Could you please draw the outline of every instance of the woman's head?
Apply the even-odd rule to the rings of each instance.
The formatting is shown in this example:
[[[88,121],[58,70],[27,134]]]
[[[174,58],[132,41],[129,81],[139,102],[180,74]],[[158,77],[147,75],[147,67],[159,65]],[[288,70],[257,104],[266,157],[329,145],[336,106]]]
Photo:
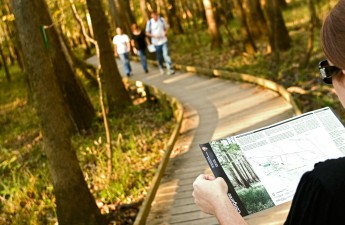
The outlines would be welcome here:
[[[138,25],[135,23],[131,25],[132,32],[133,31],[138,30]]]
[[[323,50],[329,63],[341,69],[342,73],[341,72],[334,76],[332,76],[333,85],[340,100],[345,108],[345,0],[340,0],[332,10],[325,20],[322,27],[321,32],[321,41]]]
[[[323,49],[326,56],[329,61],[336,66],[340,68],[345,69],[345,0],[340,0],[336,6],[332,10],[325,20],[322,27],[321,32],[321,40]]]

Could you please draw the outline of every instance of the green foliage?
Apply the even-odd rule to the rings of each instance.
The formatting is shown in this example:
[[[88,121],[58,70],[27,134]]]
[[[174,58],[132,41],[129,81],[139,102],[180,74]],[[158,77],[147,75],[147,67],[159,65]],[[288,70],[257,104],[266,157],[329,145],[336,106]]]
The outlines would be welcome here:
[[[240,198],[245,204],[245,206],[249,213],[250,214],[266,209],[275,205],[274,204],[263,185],[254,185],[247,189],[243,188],[238,193]]]
[[[309,14],[307,3],[301,0],[288,2],[288,7],[283,10],[284,19],[292,41],[292,48],[284,52],[279,52],[278,58],[268,50],[268,43],[267,39],[254,39],[258,50],[253,56],[243,52],[243,43],[240,31],[240,25],[236,19],[229,21],[227,27],[234,39],[232,43],[228,42],[229,37],[225,31],[224,26],[220,27],[221,32],[224,39],[222,49],[212,49],[210,43],[211,43],[210,36],[205,27],[204,30],[185,29],[186,34],[173,36],[172,33],[169,38],[170,42],[171,56],[174,62],[178,64],[220,69],[253,75],[275,81],[290,90],[302,112],[308,111],[327,106],[332,106],[339,114],[343,109],[336,96],[332,87],[327,87],[320,81],[317,66],[318,62],[325,57],[320,46],[320,25],[315,27],[313,35],[313,50],[310,58],[307,64],[304,63],[306,56],[308,40]],[[321,21],[337,1],[333,0],[329,1],[322,0],[315,2],[316,13],[321,23]]]
[[[143,103],[131,107],[124,112],[123,116],[118,118],[110,117],[109,122],[113,154],[113,168],[111,182],[107,182],[107,159],[104,127],[102,118],[97,118],[94,122],[92,129],[83,135],[76,135],[72,140],[73,146],[76,151],[87,183],[97,202],[102,202],[102,214],[110,211],[103,208],[108,205],[112,205],[114,209],[121,204],[133,202],[141,202],[144,197],[159,164],[174,123],[170,107],[159,104],[151,104]],[[0,71],[0,110],[0,223],[5,225],[38,224],[56,224],[55,199],[46,156],[42,149],[42,140],[38,118],[32,105],[28,104],[25,78],[18,68],[11,68],[12,83],[8,83],[4,77],[3,71]],[[98,108],[98,91],[91,88],[88,92],[97,110]]]
[[[159,106],[153,107],[149,105],[142,105],[138,106],[134,106],[126,111],[121,119],[112,119],[109,121],[112,131],[113,161],[113,173],[112,180],[109,186],[105,186],[107,170],[106,164],[107,160],[106,151],[105,135],[102,127],[97,128],[98,132],[94,135],[77,137],[74,142],[78,151],[78,155],[90,187],[97,197],[108,203],[111,202],[124,202],[128,203],[134,200],[138,201],[143,198],[160,161],[167,141],[173,125],[173,121],[161,120],[159,113],[163,109]]]

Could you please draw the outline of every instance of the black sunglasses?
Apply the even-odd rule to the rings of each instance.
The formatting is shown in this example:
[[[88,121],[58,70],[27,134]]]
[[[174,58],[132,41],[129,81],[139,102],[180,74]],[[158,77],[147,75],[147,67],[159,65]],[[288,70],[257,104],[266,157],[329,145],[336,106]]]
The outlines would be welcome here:
[[[322,60],[324,61],[320,61],[318,65],[321,77],[324,83],[328,84],[332,84],[332,76],[336,75],[337,74],[341,71],[341,69],[335,66],[331,66],[327,60]]]

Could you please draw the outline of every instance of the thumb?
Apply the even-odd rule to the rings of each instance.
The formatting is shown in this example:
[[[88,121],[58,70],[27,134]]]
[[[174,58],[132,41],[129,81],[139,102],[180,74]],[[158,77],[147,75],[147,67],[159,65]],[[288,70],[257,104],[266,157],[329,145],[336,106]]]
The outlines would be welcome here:
[[[228,191],[228,186],[225,181],[222,177],[217,177],[215,180],[215,182],[217,182],[223,191],[226,192]]]

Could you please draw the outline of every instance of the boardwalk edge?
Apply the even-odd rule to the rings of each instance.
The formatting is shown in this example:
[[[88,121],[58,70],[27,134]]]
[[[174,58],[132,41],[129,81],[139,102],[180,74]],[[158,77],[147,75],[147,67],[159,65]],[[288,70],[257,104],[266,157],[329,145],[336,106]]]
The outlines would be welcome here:
[[[239,81],[256,84],[265,88],[276,92],[282,96],[293,108],[294,114],[296,115],[300,115],[301,111],[294,100],[292,96],[283,86],[276,83],[270,80],[262,78],[247,74],[227,71],[223,70],[213,69],[199,68],[199,67],[179,65],[175,65],[175,68],[183,71],[196,73],[209,76],[215,77],[219,77],[224,79],[228,79],[232,80]]]
[[[151,204],[154,199],[160,183],[162,177],[170,158],[170,155],[174,147],[174,145],[179,135],[183,119],[184,110],[182,105],[177,99],[166,94],[157,88],[151,86],[149,87],[155,90],[155,91],[165,95],[169,99],[170,103],[174,109],[174,116],[177,121],[175,128],[172,132],[166,147],[162,160],[154,177],[152,181],[152,184],[141,206],[134,222],[134,225],[146,225],[146,219],[148,215],[151,208]]]

